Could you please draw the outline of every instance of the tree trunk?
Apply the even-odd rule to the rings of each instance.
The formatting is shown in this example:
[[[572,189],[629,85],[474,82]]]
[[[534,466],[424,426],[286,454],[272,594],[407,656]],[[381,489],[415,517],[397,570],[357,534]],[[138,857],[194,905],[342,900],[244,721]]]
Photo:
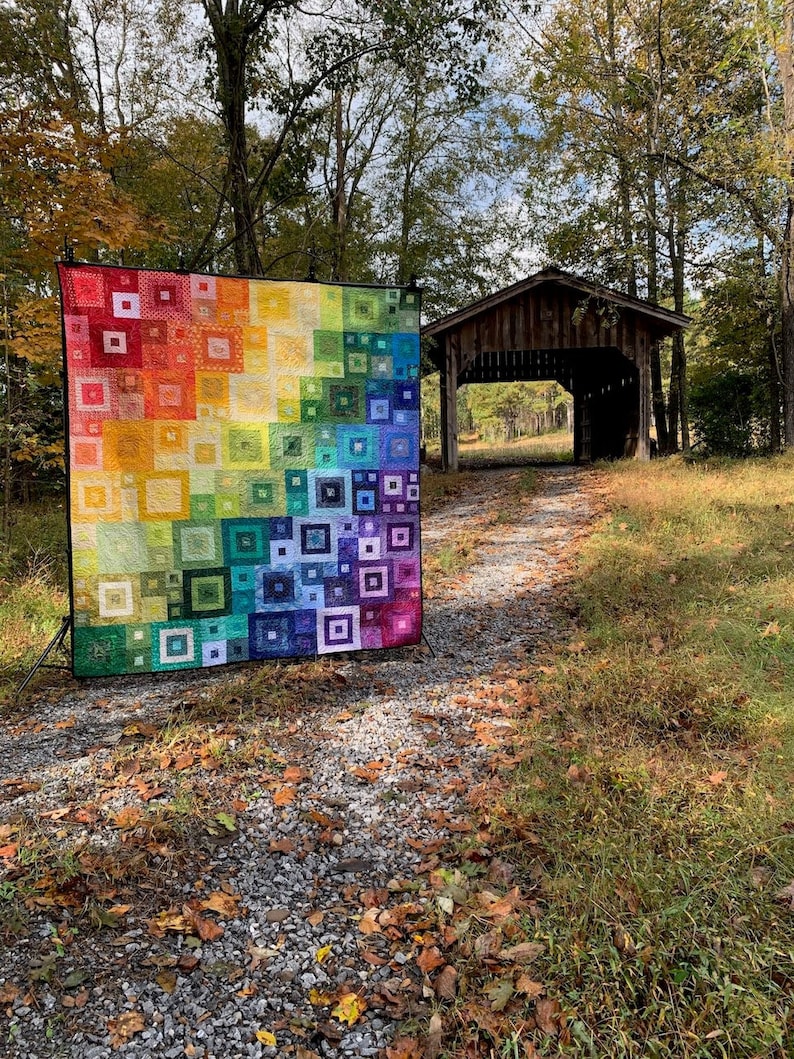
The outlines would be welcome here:
[[[665,455],[668,451],[667,412],[665,402],[661,367],[660,350],[658,341],[653,341],[650,347],[650,366],[653,413],[656,427],[658,452]],[[656,237],[657,197],[655,174],[649,170],[647,193],[648,202],[647,241],[648,299],[653,303],[658,303],[658,271]]]
[[[342,281],[348,280],[346,253],[347,225],[346,166],[345,132],[343,118],[342,92],[338,89],[334,94],[334,128],[336,159],[335,183],[332,207],[333,235],[334,242],[332,256],[332,279]]]
[[[794,0],[784,0],[783,41],[778,50],[778,59],[782,76],[784,123],[788,168],[787,176],[788,180],[785,223],[782,236],[781,255],[781,346],[784,443],[787,448],[794,446],[794,149],[791,144],[794,133],[794,38]]]
[[[234,253],[236,270],[243,275],[263,275],[263,269],[256,237],[256,226],[248,167],[248,151],[246,125],[246,105],[247,101],[246,68],[251,40],[251,30],[233,2],[226,5],[226,10],[205,0],[204,7],[212,28],[217,63],[218,95],[228,154],[225,195],[232,210],[234,231]]]
[[[790,191],[788,198],[781,259],[781,354],[782,366],[784,443],[787,448],[794,446],[794,199]]]
[[[686,354],[683,332],[679,331],[672,336],[672,356],[669,403],[668,408],[669,419],[668,436],[669,451],[676,451],[680,421],[681,442],[683,451],[689,451],[690,445],[687,411]],[[675,216],[681,211],[677,210],[671,215],[668,231],[668,243],[673,279],[674,310],[679,313],[684,313],[684,281],[686,240],[683,223],[680,216]]]

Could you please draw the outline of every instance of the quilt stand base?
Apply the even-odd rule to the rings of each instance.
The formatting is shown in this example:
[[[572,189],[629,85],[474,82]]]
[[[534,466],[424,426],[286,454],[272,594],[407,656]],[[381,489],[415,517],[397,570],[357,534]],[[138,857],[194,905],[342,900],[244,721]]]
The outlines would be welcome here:
[[[67,615],[62,618],[60,627],[41,655],[17,689],[14,697],[19,697],[34,675],[41,667],[48,668],[69,668],[61,666],[44,666],[45,660],[51,652],[63,646],[66,635],[71,631],[71,616]]]

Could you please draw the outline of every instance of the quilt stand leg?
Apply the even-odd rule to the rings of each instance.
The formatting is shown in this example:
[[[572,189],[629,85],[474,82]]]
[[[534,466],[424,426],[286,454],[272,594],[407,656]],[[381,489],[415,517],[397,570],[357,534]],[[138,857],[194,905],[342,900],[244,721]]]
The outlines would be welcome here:
[[[45,660],[52,651],[62,646],[65,638],[71,627],[71,616],[67,615],[62,618],[60,627],[39,658],[19,686],[15,694],[15,698],[19,696],[28,684],[40,667],[44,664]]]
[[[431,643],[423,630],[422,632],[421,641],[425,643],[431,654],[434,659],[437,659],[437,654]]]

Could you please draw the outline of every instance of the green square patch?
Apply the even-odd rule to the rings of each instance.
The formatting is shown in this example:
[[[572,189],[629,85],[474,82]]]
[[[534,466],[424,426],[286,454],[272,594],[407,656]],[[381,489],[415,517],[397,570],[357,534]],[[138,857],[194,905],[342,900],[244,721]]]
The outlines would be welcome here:
[[[229,460],[231,464],[246,465],[263,462],[263,444],[262,437],[259,431],[242,428],[230,428],[228,434],[228,444]]]

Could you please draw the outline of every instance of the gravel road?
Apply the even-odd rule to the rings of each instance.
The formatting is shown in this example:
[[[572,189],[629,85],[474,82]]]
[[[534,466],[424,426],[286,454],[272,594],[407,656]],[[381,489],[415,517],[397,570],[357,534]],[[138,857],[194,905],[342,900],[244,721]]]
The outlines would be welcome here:
[[[66,949],[52,944],[53,924],[45,914],[33,916],[33,928],[0,938],[0,1054],[10,1057],[98,1059],[117,1054],[131,1057],[364,1056],[383,1056],[400,1018],[425,1012],[422,990],[408,989],[411,941],[361,933],[363,908],[409,888],[428,847],[450,834],[447,824],[465,816],[464,792],[487,777],[485,747],[473,737],[478,715],[472,697],[515,663],[525,664],[536,644],[567,634],[554,605],[555,594],[593,514],[592,473],[560,466],[539,471],[539,491],[525,499],[511,493],[518,471],[485,471],[473,477],[467,494],[423,518],[423,548],[433,553],[469,524],[481,540],[472,563],[459,575],[442,580],[427,592],[424,628],[430,647],[333,661],[341,693],[274,735],[272,745],[298,776],[294,801],[277,806],[269,793],[251,798],[230,838],[196,856],[195,870],[162,879],[170,900],[224,892],[230,899],[221,935],[193,947],[185,932],[164,930],[159,938],[132,909],[120,927],[75,937]],[[230,677],[227,671],[39,686],[20,716],[0,727],[0,825],[89,800],[98,776],[130,721],[164,725],[180,700],[201,695]],[[322,994],[359,996],[368,1006],[350,1026],[319,1002]],[[509,521],[495,521],[492,514],[507,503],[512,507]]]

